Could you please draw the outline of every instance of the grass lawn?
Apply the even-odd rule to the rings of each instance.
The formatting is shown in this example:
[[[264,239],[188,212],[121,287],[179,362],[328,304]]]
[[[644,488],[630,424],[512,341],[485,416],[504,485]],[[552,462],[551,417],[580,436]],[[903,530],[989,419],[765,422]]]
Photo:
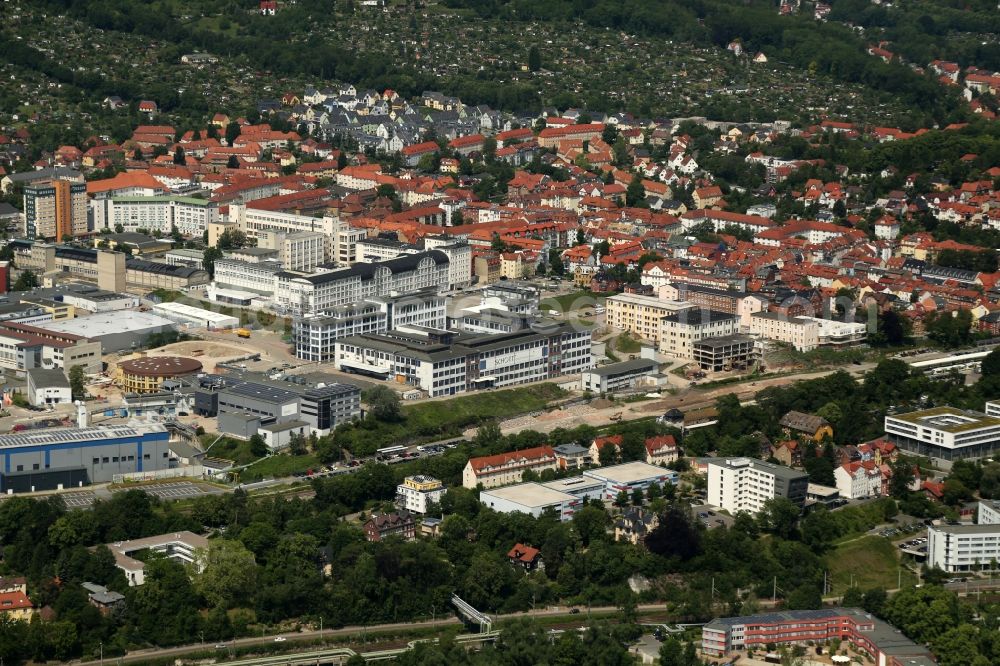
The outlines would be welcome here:
[[[314,455],[310,454],[294,456],[285,453],[281,453],[261,460],[240,472],[240,481],[245,482],[250,482],[267,478],[289,477],[293,472],[305,471],[309,469],[314,469],[320,466],[318,458]]]
[[[370,455],[383,446],[402,444],[407,445],[459,436],[465,429],[493,419],[502,419],[543,409],[554,400],[564,397],[566,393],[555,384],[545,383],[530,386],[457,396],[453,398],[402,406],[403,419],[395,424],[368,420],[356,426],[344,426],[337,429],[337,442],[356,455]]]
[[[601,296],[599,297],[588,291],[584,290],[580,291],[547,298],[540,300],[540,309],[544,311],[547,310],[556,310],[562,313],[577,309],[599,305],[603,305],[607,297]]]
[[[641,351],[641,344],[626,332],[617,337],[615,342],[615,346],[618,351],[628,354],[637,353]]]
[[[889,540],[882,537],[869,535],[842,543],[826,556],[826,565],[832,579],[832,593],[838,595],[847,590],[853,578],[854,584],[863,589],[879,587],[887,589],[895,589],[898,583],[899,561],[898,551]],[[917,580],[914,574],[904,569],[902,575],[902,583],[904,587],[916,584]]]

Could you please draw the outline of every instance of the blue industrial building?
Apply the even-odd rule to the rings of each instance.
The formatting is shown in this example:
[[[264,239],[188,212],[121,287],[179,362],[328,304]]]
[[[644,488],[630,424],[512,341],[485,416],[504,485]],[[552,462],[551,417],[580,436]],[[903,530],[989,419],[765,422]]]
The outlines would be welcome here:
[[[0,436],[0,492],[26,492],[74,487],[95,483],[111,482],[116,474],[157,471],[169,467],[169,432],[160,424],[143,424],[102,427],[44,429]]]

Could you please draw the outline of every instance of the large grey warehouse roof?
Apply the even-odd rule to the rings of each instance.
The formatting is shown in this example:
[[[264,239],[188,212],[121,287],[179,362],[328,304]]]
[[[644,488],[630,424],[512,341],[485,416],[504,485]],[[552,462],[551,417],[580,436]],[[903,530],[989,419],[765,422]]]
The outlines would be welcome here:
[[[141,436],[145,432],[167,432],[163,426],[151,424],[140,429],[129,426],[100,427],[84,428],[58,428],[4,435],[0,435],[0,448],[13,447],[42,446],[46,445],[96,441],[106,439],[133,437]]]
[[[152,329],[173,329],[176,325],[170,320],[153,314],[131,310],[96,313],[86,317],[79,317],[74,319],[46,322],[40,327],[48,330],[79,335],[91,338],[95,338],[106,335],[128,333],[138,331],[146,331]]]

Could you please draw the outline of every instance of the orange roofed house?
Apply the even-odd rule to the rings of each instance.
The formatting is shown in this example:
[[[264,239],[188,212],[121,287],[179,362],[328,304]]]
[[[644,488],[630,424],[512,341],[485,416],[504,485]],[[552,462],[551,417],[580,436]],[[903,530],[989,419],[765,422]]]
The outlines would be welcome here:
[[[531,470],[537,473],[550,469],[555,470],[559,467],[555,452],[551,446],[546,445],[538,447],[483,457],[471,458],[467,463],[463,471],[463,486],[472,490],[480,483],[485,489],[522,481],[524,471]]]

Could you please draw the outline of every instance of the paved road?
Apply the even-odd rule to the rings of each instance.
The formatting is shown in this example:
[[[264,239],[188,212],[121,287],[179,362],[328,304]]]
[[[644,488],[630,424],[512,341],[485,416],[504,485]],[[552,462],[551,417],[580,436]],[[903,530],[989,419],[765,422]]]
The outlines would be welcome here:
[[[361,626],[353,626],[334,629],[325,629],[321,632],[317,629],[291,633],[275,634],[237,639],[226,643],[227,646],[242,647],[272,643],[278,636],[285,637],[290,652],[294,650],[293,643],[329,637],[359,635],[364,637],[366,633],[383,633],[397,631],[410,631],[415,629],[456,626],[461,624],[459,619],[453,616],[442,619],[374,625],[369,627]],[[192,643],[187,645],[169,648],[137,650],[128,653],[123,657],[104,656],[109,665],[116,662],[129,663],[137,663],[145,660],[179,656],[192,652],[213,649],[214,643]],[[577,617],[584,623],[588,612],[587,607],[579,608],[574,614],[568,606],[495,616],[495,621],[525,617]],[[637,606],[639,611],[644,612],[664,610],[663,604],[645,604]],[[590,613],[603,613],[616,612],[618,608],[611,606],[591,607]],[[86,666],[102,666],[99,660],[85,662],[74,661],[70,663]]]

